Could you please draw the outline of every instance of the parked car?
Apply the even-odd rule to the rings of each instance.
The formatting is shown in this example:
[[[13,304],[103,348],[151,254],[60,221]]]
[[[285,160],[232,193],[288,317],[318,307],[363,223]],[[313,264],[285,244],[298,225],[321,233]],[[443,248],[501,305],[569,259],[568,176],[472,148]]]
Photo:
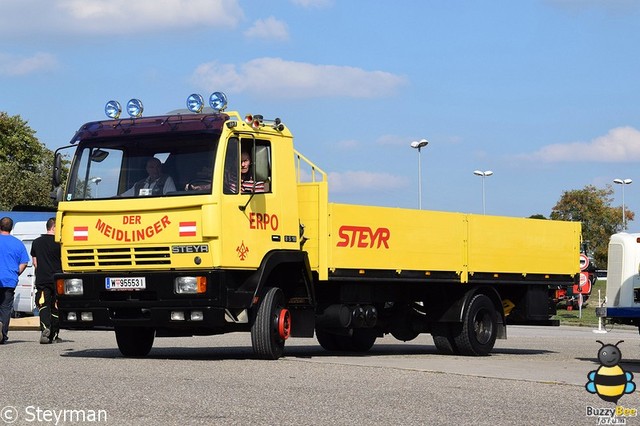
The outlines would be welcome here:
[[[29,260],[26,270],[19,276],[19,281],[15,293],[13,309],[14,311],[14,316],[19,316],[34,315],[36,310],[35,299],[35,270],[30,255]],[[12,235],[21,240],[25,246],[27,253],[30,253],[31,247],[33,240],[46,232],[46,220],[44,221],[24,221],[15,223],[13,228]]]

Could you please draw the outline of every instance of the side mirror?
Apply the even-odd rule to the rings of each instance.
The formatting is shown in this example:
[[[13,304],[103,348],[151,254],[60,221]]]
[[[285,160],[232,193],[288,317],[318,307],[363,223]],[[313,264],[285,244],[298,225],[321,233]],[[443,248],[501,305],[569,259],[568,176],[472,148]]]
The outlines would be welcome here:
[[[62,201],[63,194],[63,190],[61,186],[56,186],[50,193],[50,198],[55,202],[53,203],[57,205],[60,201]]]
[[[58,151],[54,157],[53,165],[52,182],[54,188],[60,187],[62,178],[62,156]]]

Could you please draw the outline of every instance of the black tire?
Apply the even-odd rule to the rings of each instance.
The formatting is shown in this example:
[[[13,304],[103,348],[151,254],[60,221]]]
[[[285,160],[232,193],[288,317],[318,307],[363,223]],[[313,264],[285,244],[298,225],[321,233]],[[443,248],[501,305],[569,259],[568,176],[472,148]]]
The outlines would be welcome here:
[[[454,333],[454,337],[455,345],[458,349],[460,354],[471,356],[485,356],[489,354],[494,346],[497,335],[497,312],[491,300],[485,294],[476,294],[472,298],[465,310],[461,329],[459,333]]]
[[[281,357],[284,351],[285,339],[280,336],[278,323],[281,311],[285,308],[284,303],[284,297],[282,291],[277,288],[268,288],[258,307],[251,330],[252,346],[254,352],[258,358],[264,359],[275,360]]]
[[[449,355],[454,355],[459,353],[454,339],[452,330],[454,326],[460,326],[457,324],[440,323],[433,326],[431,332],[436,349],[442,354]]]
[[[153,345],[155,334],[155,330],[152,328],[138,327],[116,327],[115,330],[116,339],[119,349],[123,356],[128,357],[144,357],[149,353]]]

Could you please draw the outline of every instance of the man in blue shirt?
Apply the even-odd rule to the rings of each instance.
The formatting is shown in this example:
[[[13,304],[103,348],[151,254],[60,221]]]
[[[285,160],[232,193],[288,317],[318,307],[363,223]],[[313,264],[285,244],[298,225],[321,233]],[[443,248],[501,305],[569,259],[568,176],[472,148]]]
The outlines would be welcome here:
[[[2,330],[2,337],[0,340],[0,344],[4,344],[8,339],[8,332],[11,313],[13,306],[15,289],[18,283],[18,277],[25,269],[29,260],[29,256],[23,243],[9,233],[13,228],[13,220],[7,216],[0,219],[0,327]]]

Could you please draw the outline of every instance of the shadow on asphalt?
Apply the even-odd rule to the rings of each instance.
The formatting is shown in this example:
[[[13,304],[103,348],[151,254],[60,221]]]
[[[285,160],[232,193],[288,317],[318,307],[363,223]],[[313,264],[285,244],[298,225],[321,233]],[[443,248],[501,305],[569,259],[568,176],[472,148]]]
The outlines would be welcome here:
[[[457,355],[441,355],[433,345],[378,344],[374,346],[371,350],[365,353],[351,352],[329,352],[319,346],[298,346],[294,345],[286,346],[283,359],[337,357],[347,356],[355,358],[393,356],[431,355],[440,357]],[[197,360],[209,361],[238,360],[256,359],[251,346],[223,346],[219,347],[154,347],[144,359]],[[66,357],[95,358],[124,358],[116,347],[112,349],[86,349],[80,350],[68,349],[60,355]],[[497,348],[488,356],[505,355],[521,355],[526,356],[553,353],[553,351],[537,349],[513,349]]]
[[[629,359],[623,358],[619,364],[623,369],[628,372],[632,372],[636,374],[640,373],[640,359]],[[601,364],[597,357],[592,358],[576,358],[576,360],[583,361],[592,362],[596,367]]]

